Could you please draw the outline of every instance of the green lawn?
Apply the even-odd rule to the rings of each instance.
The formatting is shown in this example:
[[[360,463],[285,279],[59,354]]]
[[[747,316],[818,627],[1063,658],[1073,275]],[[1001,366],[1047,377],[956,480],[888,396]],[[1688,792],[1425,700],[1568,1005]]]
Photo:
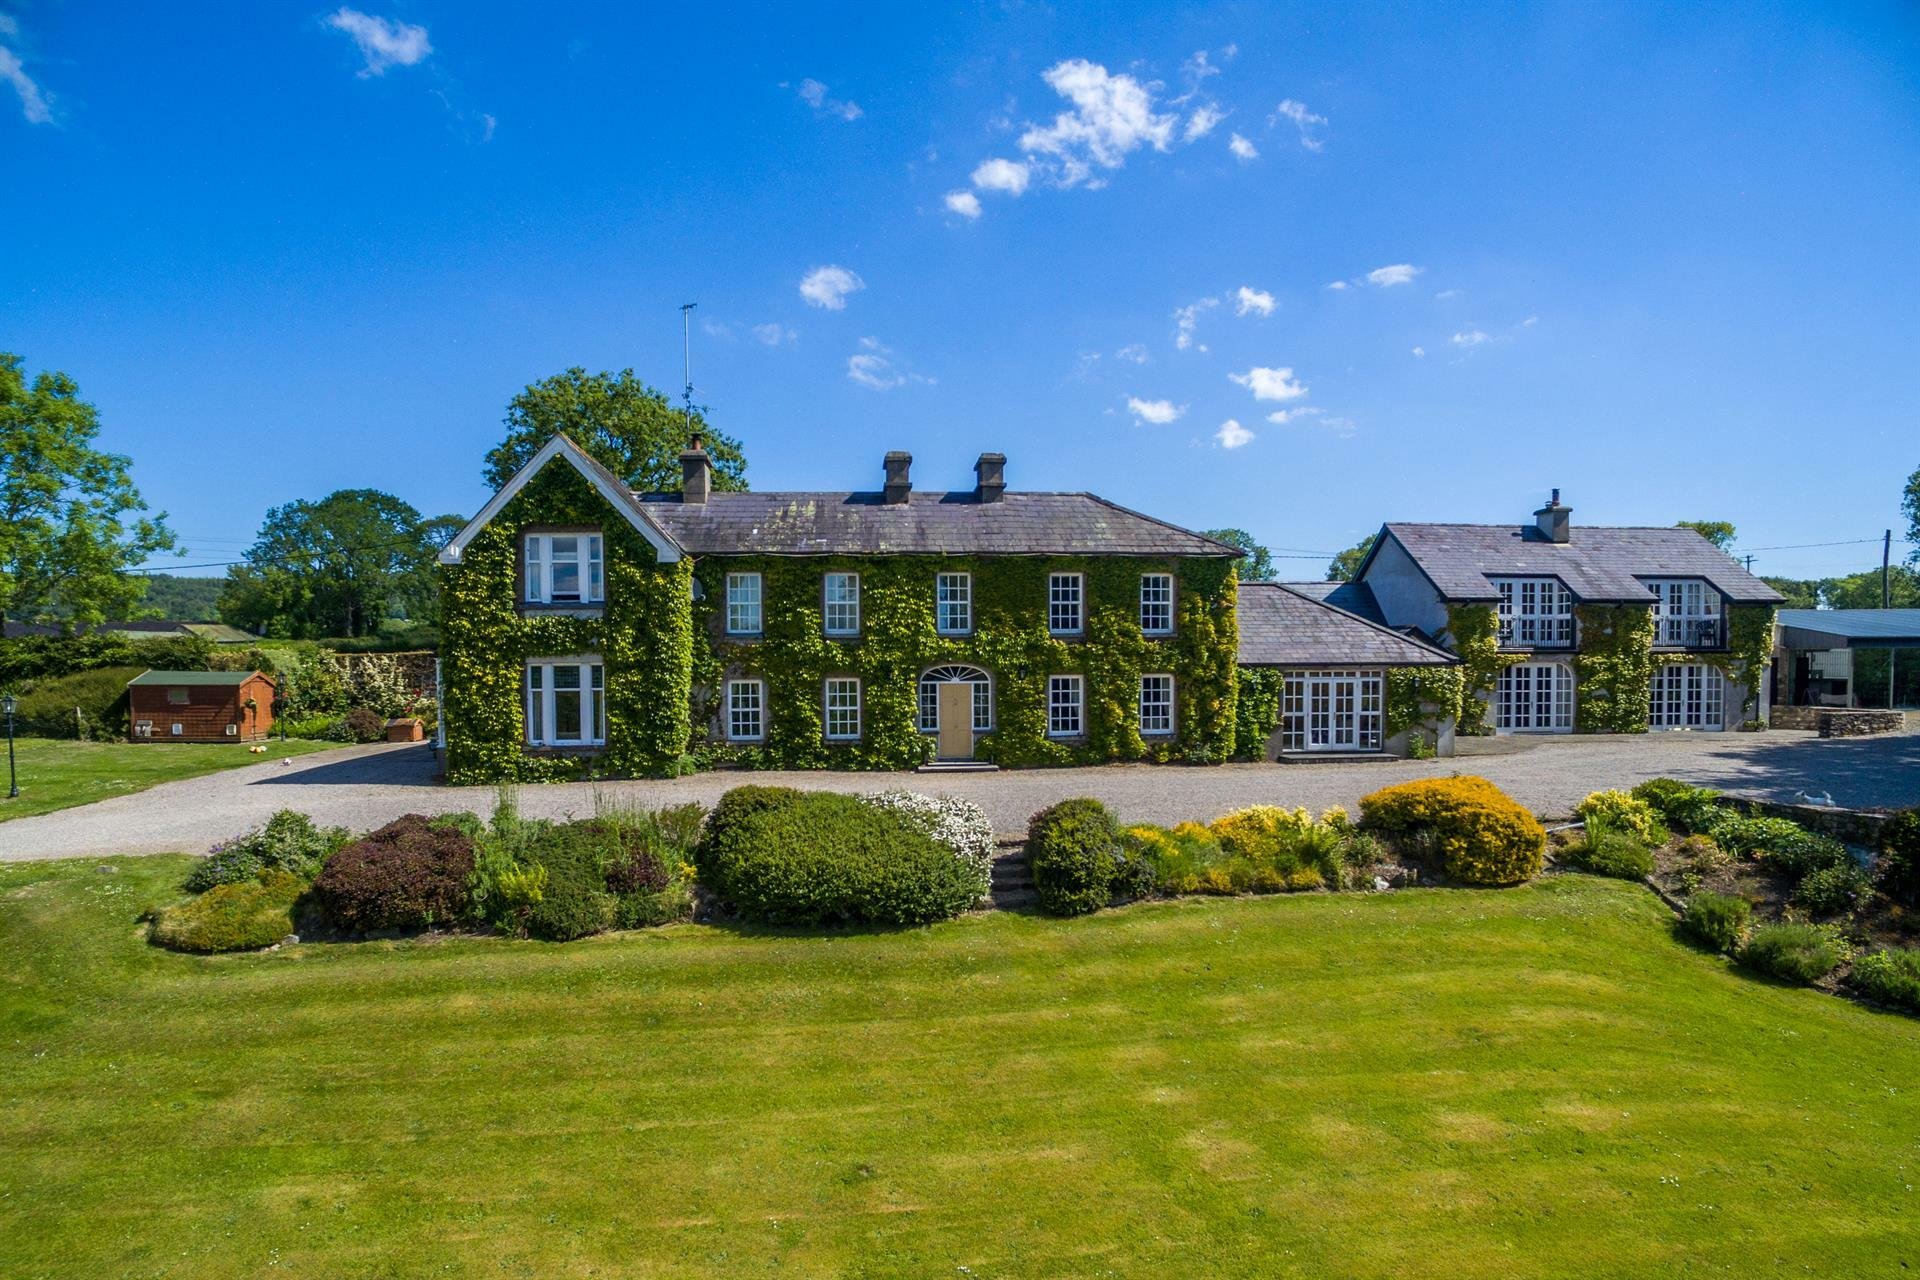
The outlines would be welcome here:
[[[5,799],[5,778],[0,776],[0,821],[45,813],[148,789],[156,784],[285,757],[339,747],[339,743],[273,739],[265,755],[251,754],[243,743],[111,743],[23,738],[16,741],[19,798]]]
[[[1672,939],[1666,911],[1641,887],[1572,876],[1508,892],[1427,891],[1151,904],[1071,922],[996,914],[890,935],[786,936],[686,925],[559,946],[486,940],[297,946],[278,953],[201,960],[148,949],[133,922],[141,905],[168,896],[186,858],[5,865],[0,883],[0,1275],[285,1276],[1420,1276],[1895,1275],[1920,1261],[1920,1022],[1748,978]]]

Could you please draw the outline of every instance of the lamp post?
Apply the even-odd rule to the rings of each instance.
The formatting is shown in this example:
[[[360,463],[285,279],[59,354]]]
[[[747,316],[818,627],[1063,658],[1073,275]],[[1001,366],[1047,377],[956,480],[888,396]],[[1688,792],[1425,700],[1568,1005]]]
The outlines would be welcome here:
[[[17,704],[14,693],[8,692],[0,700],[0,709],[4,710],[7,723],[7,730],[10,784],[8,799],[18,798],[19,794],[15,761],[14,734],[14,721]]]

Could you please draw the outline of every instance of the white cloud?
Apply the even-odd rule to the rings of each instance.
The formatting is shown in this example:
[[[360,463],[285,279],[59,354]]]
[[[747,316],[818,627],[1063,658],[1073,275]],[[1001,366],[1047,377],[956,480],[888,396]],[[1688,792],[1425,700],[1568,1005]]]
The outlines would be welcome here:
[[[779,346],[797,340],[797,332],[776,322],[752,326],[751,332],[758,341],[767,346]]]
[[[1327,118],[1311,112],[1304,103],[1288,98],[1280,103],[1267,123],[1271,129],[1282,117],[1292,121],[1297,128],[1301,145],[1308,150],[1317,152],[1323,149],[1324,142],[1313,133],[1314,127],[1328,124]]]
[[[1338,291],[1345,290],[1349,287],[1347,282],[1343,280],[1337,280],[1331,282],[1325,286],[1327,290]]]
[[[1415,357],[1424,358],[1426,352],[1423,346],[1414,346],[1410,351]]]
[[[31,124],[52,123],[53,115],[49,100],[35,80],[26,72],[20,58],[10,49],[0,45],[0,80],[10,84],[19,97],[24,119]],[[8,28],[2,33],[10,36],[17,35],[17,24],[8,18]]]
[[[1413,265],[1403,263],[1380,267],[1368,272],[1364,278],[1366,283],[1378,287],[1390,287],[1409,284],[1422,269]]]
[[[1222,69],[1211,65],[1209,53],[1205,50],[1198,50],[1183,65],[1183,70],[1192,82],[1197,85],[1209,77],[1220,74]],[[1238,50],[1230,45],[1222,52],[1229,60]]]
[[[1183,141],[1191,142],[1205,136],[1226,118],[1226,113],[1213,104],[1202,104],[1190,114],[1182,134]]]
[[[1194,345],[1194,334],[1200,314],[1219,305],[1216,297],[1206,297],[1173,312],[1177,327],[1175,349],[1186,350]],[[1202,345],[1199,350],[1207,350]]]
[[[482,131],[482,142],[490,142],[493,138],[497,125],[497,120],[495,116],[489,113],[481,113]]]
[[[860,119],[864,113],[857,103],[834,99],[828,96],[828,86],[812,78],[802,79],[796,89],[798,96],[817,112],[834,116],[849,122]]]
[[[1072,104],[1073,110],[1059,113],[1050,126],[1030,126],[1020,137],[1020,147],[1029,154],[1051,157],[1054,183],[1063,187],[1103,185],[1092,176],[1095,167],[1112,170],[1122,167],[1126,156],[1144,145],[1163,151],[1169,148],[1177,122],[1175,115],[1155,111],[1152,88],[1125,74],[1111,75],[1105,67],[1080,58],[1060,62],[1042,74],[1048,85]]]
[[[1113,353],[1116,359],[1137,365],[1144,365],[1149,362],[1149,354],[1147,348],[1142,344],[1135,343],[1124,346]]]
[[[1277,410],[1268,414],[1265,420],[1275,425],[1283,425],[1302,418],[1321,415],[1325,411],[1315,406],[1301,406],[1293,408]]]
[[[1229,419],[1223,422],[1215,434],[1215,438],[1222,448],[1230,450],[1244,446],[1255,439],[1255,433],[1244,427],[1237,420]]]
[[[1436,300],[1449,300],[1459,295],[1460,290],[1456,289],[1448,289],[1435,294]]]
[[[709,318],[701,320],[702,334],[724,341],[732,341],[736,336],[731,325]]]
[[[1231,135],[1229,142],[1229,149],[1232,154],[1243,163],[1250,162],[1259,157],[1259,150],[1249,139],[1236,132]]]
[[[1449,340],[1456,348],[1469,349],[1494,341],[1492,336],[1481,330],[1475,329],[1469,331],[1455,332]]]
[[[1236,292],[1236,315],[1245,316],[1251,313],[1256,313],[1264,317],[1273,314],[1276,304],[1273,294],[1243,285]]]
[[[977,196],[970,191],[956,190],[947,194],[944,198],[944,204],[948,211],[970,220],[980,218],[982,211],[981,205]]]
[[[1256,366],[1241,374],[1228,374],[1232,381],[1252,391],[1256,400],[1285,402],[1307,396],[1308,387],[1294,378],[1292,367],[1275,368]]]
[[[427,29],[423,26],[377,17],[343,6],[325,20],[328,26],[347,35],[354,41],[365,61],[365,67],[357,74],[362,78],[380,76],[389,66],[414,66],[432,53]]]
[[[1183,405],[1177,406],[1168,400],[1142,400],[1136,397],[1128,396],[1127,407],[1140,421],[1155,425],[1165,425],[1171,423],[1181,417],[1187,408]]]
[[[1031,170],[1027,164],[1002,158],[991,158],[978,165],[971,174],[971,181],[975,187],[981,190],[1002,192],[1015,197],[1022,195],[1029,185]]]
[[[835,311],[845,310],[847,296],[865,288],[865,283],[856,273],[837,265],[826,265],[815,268],[804,277],[799,286],[800,296],[811,305]]]
[[[933,384],[933,379],[899,368],[890,349],[871,336],[860,339],[861,350],[847,359],[847,378],[859,384],[877,390],[891,390],[910,383]]]

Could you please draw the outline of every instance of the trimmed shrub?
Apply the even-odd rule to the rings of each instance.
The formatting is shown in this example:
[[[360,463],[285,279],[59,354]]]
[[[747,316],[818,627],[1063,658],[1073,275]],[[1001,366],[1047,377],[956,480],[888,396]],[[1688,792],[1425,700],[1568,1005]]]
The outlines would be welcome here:
[[[467,882],[474,869],[474,842],[458,829],[433,826],[427,817],[411,813],[395,820],[331,855],[314,882],[314,901],[325,915],[345,931],[415,930],[459,919],[469,902]]]
[[[792,792],[777,788],[752,788],[757,794],[729,806],[734,791],[723,797],[708,825],[699,861],[701,882],[746,918],[776,925],[919,924],[956,916],[979,898],[979,877],[969,864],[902,816],[840,794]]]
[[[1845,863],[1816,869],[1805,876],[1794,891],[1793,900],[1816,917],[1833,916],[1851,911],[1872,894],[1873,884],[1871,876],[1850,861]]]
[[[307,815],[286,808],[273,814],[264,825],[234,839],[213,845],[208,855],[188,876],[183,886],[188,892],[201,893],[217,885],[255,880],[265,871],[285,871],[309,883],[318,873],[326,858],[350,842],[351,836],[344,827],[318,828]]]
[[[1118,825],[1112,813],[1097,799],[1079,798],[1063,801],[1035,814],[1029,823],[1026,849],[1041,907],[1051,915],[1076,915],[1098,910],[1125,896],[1138,896],[1153,880],[1153,868],[1145,858],[1131,855],[1120,845]]]
[[[255,879],[217,884],[187,902],[161,909],[154,914],[149,936],[154,943],[171,949],[199,953],[214,953],[258,949],[276,944],[294,932],[292,913],[295,904],[307,887],[305,879],[281,870],[267,870]]]
[[[372,709],[365,707],[353,707],[344,716],[345,731],[353,742],[365,744],[383,741],[386,735],[385,719]]]
[[[752,784],[732,788],[724,793],[706,817],[699,841],[694,847],[694,861],[702,881],[712,887],[718,871],[709,865],[710,854],[723,842],[730,839],[733,829],[758,814],[790,805],[805,793],[793,788]]]
[[[1750,902],[1737,896],[1699,891],[1689,898],[1683,920],[1684,929],[1699,941],[1717,952],[1732,953],[1738,949],[1749,927],[1752,911]]]
[[[1447,875],[1464,883],[1484,885],[1517,884],[1537,875],[1543,867],[1546,834],[1538,821],[1491,782],[1471,775],[1413,781],[1383,788],[1361,799],[1361,810],[1365,826],[1391,836],[1418,838],[1421,832],[1431,832]]]
[[[1854,960],[1847,982],[1864,995],[1879,1002],[1915,1013],[1920,1013],[1920,949],[1888,949],[1865,954]]]
[[[1325,883],[1339,888],[1343,869],[1343,835],[1348,829],[1343,811],[1339,823],[1316,823],[1304,807],[1288,810],[1273,806],[1254,806],[1220,817],[1209,827],[1230,859],[1247,862],[1256,881],[1275,882],[1286,888],[1315,887]]]
[[[546,876],[539,899],[529,904],[521,915],[522,928],[530,937],[550,941],[569,941],[607,930],[614,922],[617,897],[609,888],[609,873],[617,861],[631,855],[617,829],[592,820],[565,824],[540,824],[534,827],[520,854],[526,865],[543,868]],[[630,863],[622,874],[633,870]]]
[[[1831,926],[1797,923],[1774,923],[1757,927],[1740,953],[1740,961],[1745,966],[1788,981],[1812,983],[1826,976],[1848,958],[1849,948],[1843,936]]]
[[[1569,859],[1580,868],[1594,874],[1629,880],[1642,880],[1653,873],[1655,863],[1651,852],[1632,832],[1614,825],[1614,821],[1597,813],[1587,820],[1584,840],[1568,849]]]
[[[1920,806],[1900,811],[1883,825],[1880,841],[1879,886],[1890,899],[1907,906],[1920,906]]]
[[[1669,778],[1654,778],[1635,786],[1630,793],[1631,797],[1648,805],[1666,826],[1683,833],[1710,833],[1727,811],[1716,803],[1718,792],[1708,788],[1699,787]]]
[[[980,806],[970,801],[953,797],[935,797],[901,790],[859,796],[862,803],[893,813],[951,850],[978,877],[980,898],[990,890],[991,868],[998,849],[991,823]]]
[[[1839,841],[1807,830],[1786,819],[1730,815],[1717,825],[1712,834],[1717,843],[1730,853],[1755,856],[1782,874],[1798,878],[1818,869],[1848,863],[1851,857]]]
[[[18,697],[15,718],[16,731],[22,735],[66,739],[113,740],[126,738],[129,730],[127,683],[148,668],[129,666],[115,666],[41,678],[28,683]]]
[[[1658,814],[1648,803],[1620,790],[1603,790],[1590,793],[1576,808],[1574,815],[1590,826],[1597,818],[1613,831],[1623,833],[1644,844],[1664,844],[1669,836]]]

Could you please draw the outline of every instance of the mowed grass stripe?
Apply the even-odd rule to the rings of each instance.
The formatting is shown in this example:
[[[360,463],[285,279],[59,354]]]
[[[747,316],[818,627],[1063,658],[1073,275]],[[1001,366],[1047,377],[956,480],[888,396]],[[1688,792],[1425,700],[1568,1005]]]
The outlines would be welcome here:
[[[1682,1269],[1858,1275],[1911,1264],[1920,1023],[1746,978],[1673,940],[1663,907],[1637,887],[1573,876],[1510,892],[1417,892],[1156,904],[1069,922],[994,914],[902,933],[794,937],[687,926],[558,946],[481,939],[315,946],[208,960],[152,952],[130,925],[141,896],[164,897],[187,862],[137,859],[106,876],[81,863],[0,871],[0,1024],[8,1051],[0,1123],[0,1274],[491,1275],[1024,1275],[1638,1275]]]

